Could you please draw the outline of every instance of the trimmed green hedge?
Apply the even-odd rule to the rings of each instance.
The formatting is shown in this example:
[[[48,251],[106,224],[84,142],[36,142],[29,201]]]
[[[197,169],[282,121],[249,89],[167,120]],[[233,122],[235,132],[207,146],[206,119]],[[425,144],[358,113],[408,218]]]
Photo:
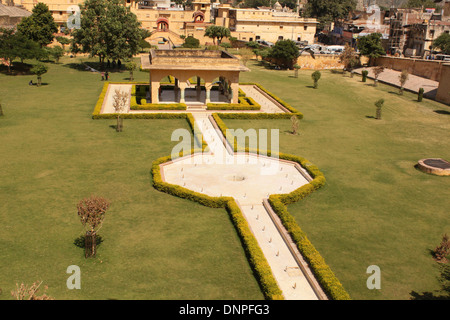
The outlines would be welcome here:
[[[248,224],[239,207],[233,198],[229,197],[212,197],[175,185],[164,182],[161,177],[160,165],[172,160],[171,156],[156,159],[153,163],[151,172],[153,179],[153,185],[157,190],[182,198],[197,202],[205,206],[215,208],[225,208],[230,216],[241,240],[250,264],[266,299],[273,300],[279,300],[283,299],[282,293],[272,273],[271,269]]]
[[[242,82],[244,83],[240,83],[240,85],[254,85],[256,86],[271,97],[276,101],[282,105],[284,107],[290,112],[294,114],[299,114],[302,116],[297,116],[301,119],[304,116],[297,110],[291,106],[291,105],[279,98],[275,95],[267,90],[259,84],[257,83],[248,83]]]
[[[235,104],[229,103],[208,103],[207,106],[207,110],[260,110],[261,106],[255,101],[250,97],[239,97],[239,103]]]
[[[140,98],[137,96],[131,96],[130,103],[130,110],[185,110],[187,109],[187,105],[183,103],[176,103],[170,104],[158,103],[152,104],[154,103],[146,103],[146,99],[144,98]],[[140,103],[138,103],[138,98],[140,101]]]
[[[197,125],[194,118],[190,112],[188,115],[187,113],[187,120],[193,133],[194,133],[194,139],[196,139],[197,143],[197,145],[201,145],[201,150],[205,152],[208,146],[206,142],[203,138],[203,135]]]
[[[309,264],[322,287],[331,299],[342,300],[350,299],[350,297],[318,251],[314,247],[298,225],[294,217],[290,215],[286,206],[302,199],[325,184],[325,178],[318,168],[310,163],[306,159],[292,155],[279,153],[274,154],[269,150],[265,152],[269,156],[277,156],[281,159],[296,162],[310,174],[314,180],[288,194],[278,194],[269,196],[269,202],[296,244],[299,250]],[[235,226],[243,244],[251,266],[255,273],[266,299],[283,299],[282,293],[278,286],[269,266],[240,209],[232,197],[212,197],[186,189],[180,186],[168,184],[162,180],[159,165],[172,160],[170,156],[154,160],[152,167],[153,185],[158,190],[179,197],[195,201],[206,206],[216,208],[226,208]],[[212,115],[222,133],[226,137],[227,128],[222,119],[264,119],[289,118],[294,115],[301,119],[303,115],[292,107],[257,84],[249,83],[257,86],[293,113],[279,113],[275,114],[259,113],[248,114],[240,113],[224,113],[220,115],[216,113]],[[131,114],[120,114],[123,119],[159,119],[186,118],[193,131],[197,133],[196,140],[200,141],[197,128],[192,114],[182,113],[149,113]],[[93,112],[92,119],[115,119],[118,114],[100,114],[102,105],[110,82],[105,82]],[[258,149],[254,151],[247,148],[238,148],[236,139],[230,142],[234,150],[258,153]],[[202,151],[208,146],[202,136]],[[191,153],[197,152],[194,148]]]
[[[292,215],[290,215],[287,209],[287,205],[297,202],[324,185],[326,181],[324,176],[317,167],[304,158],[292,155],[281,153],[273,153],[269,150],[265,150],[266,155],[297,163],[309,173],[313,180],[288,194],[280,194],[270,195],[269,202],[274,211],[280,218],[284,226],[289,233],[300,252],[309,264],[318,281],[326,293],[331,299],[338,300],[349,300],[350,297],[321,255],[307,238],[305,233],[301,229]],[[222,133],[233,148],[235,152],[246,152],[260,154],[260,150],[251,150],[246,147],[237,146],[237,140],[233,137],[227,137],[226,133],[227,127],[221,118],[226,114],[218,114],[216,113],[212,115]]]
[[[184,113],[132,113],[134,114],[126,113],[121,113],[119,118],[126,119],[186,119],[188,114]],[[117,119],[118,114],[114,113],[110,113],[112,114],[94,114],[92,115],[92,119]]]

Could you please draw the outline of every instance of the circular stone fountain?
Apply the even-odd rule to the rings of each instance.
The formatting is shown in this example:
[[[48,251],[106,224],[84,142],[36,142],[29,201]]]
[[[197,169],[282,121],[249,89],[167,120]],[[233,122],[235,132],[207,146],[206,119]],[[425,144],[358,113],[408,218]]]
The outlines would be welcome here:
[[[447,161],[443,159],[439,158],[429,158],[425,159],[422,159],[418,161],[417,168],[424,172],[431,174],[442,176],[450,176],[450,163]]]

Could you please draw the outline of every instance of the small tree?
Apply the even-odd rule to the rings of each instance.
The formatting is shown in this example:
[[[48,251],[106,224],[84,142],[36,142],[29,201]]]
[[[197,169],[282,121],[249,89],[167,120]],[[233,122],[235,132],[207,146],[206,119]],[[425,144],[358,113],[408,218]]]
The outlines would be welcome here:
[[[11,290],[11,295],[17,300],[53,300],[55,299],[51,297],[45,294],[45,293],[39,296],[38,292],[42,283],[42,281],[38,282],[39,281],[35,281],[31,286],[25,285],[22,282],[20,286],[16,283],[16,289],[12,291]],[[46,291],[48,288],[46,285],[44,288]]]
[[[206,28],[204,36],[211,38],[211,39],[213,39],[214,46],[216,43],[216,38],[217,40],[217,45],[221,45],[220,44],[223,38],[228,38],[231,36],[230,29],[226,28],[227,27],[213,25]]]
[[[50,56],[54,59],[56,63],[58,63],[60,58],[64,56],[64,50],[63,48],[59,46],[56,46],[52,48],[47,49]]]
[[[30,71],[35,74],[37,75],[37,86],[41,86],[42,82],[42,75],[48,72],[48,67],[40,62],[32,67]]]
[[[406,83],[409,77],[409,74],[407,70],[403,70],[399,76],[400,86],[399,94],[402,95],[403,95],[404,86]]]
[[[243,48],[239,50],[239,54],[241,58],[240,60],[245,67],[247,63],[254,55],[254,54],[252,50],[247,48]]]
[[[378,66],[373,68],[374,78],[374,86],[377,86],[378,82],[378,78],[383,71],[384,71],[384,67],[382,66]]]
[[[314,86],[313,84],[314,89],[317,89],[318,87],[318,81],[319,81],[321,77],[321,73],[320,71],[317,71],[313,72],[311,76],[314,82]]]
[[[102,226],[105,216],[106,212],[110,205],[110,204],[105,198],[92,196],[90,198],[86,198],[80,201],[77,206],[78,214],[82,224],[86,228],[85,249],[85,257],[96,256],[96,241],[97,233]]]
[[[128,60],[130,61],[126,61],[125,66],[126,68],[129,72],[129,81],[133,81],[134,77],[134,70],[136,70],[137,66],[136,62],[133,60]]]
[[[420,88],[418,92],[418,102],[422,102],[424,93],[424,88]]]
[[[447,234],[444,234],[441,241],[440,245],[436,247],[433,253],[434,253],[435,259],[439,262],[447,262],[446,255],[447,257],[450,253],[450,240]]]
[[[346,44],[345,48],[339,57],[340,62],[344,65],[344,73],[345,75],[345,71],[350,71],[352,77],[353,75],[352,70],[356,67],[359,62],[359,60],[354,48]]]
[[[360,37],[357,45],[361,55],[369,57],[369,65],[372,66],[375,59],[385,54],[385,50],[383,49],[382,42],[382,33],[373,33],[366,36]]]
[[[376,116],[375,118],[379,120],[381,120],[381,116],[382,108],[384,103],[384,99],[379,99],[379,100],[375,102],[376,110]]]
[[[297,116],[292,116],[291,118],[291,122],[292,134],[295,135],[298,133],[299,124],[299,120],[298,120]]]
[[[367,77],[369,72],[366,70],[364,70],[361,72],[362,76],[362,82],[366,82],[367,81]]]
[[[297,64],[296,64],[292,67],[294,67],[295,73],[295,78],[298,78],[298,73],[300,68],[301,70],[301,66]]]
[[[127,105],[128,101],[128,93],[124,91],[123,92],[116,88],[115,93],[115,94],[113,98],[113,107],[115,110],[116,115],[117,113],[117,122],[116,131],[118,132],[122,132],[123,130],[123,119],[120,118],[120,115]]]
[[[71,40],[69,38],[61,36],[57,36],[56,39],[62,46],[63,50],[65,50],[65,45],[69,45],[71,42]]]
[[[4,116],[4,113],[3,112],[1,102],[0,104],[0,116]]]
[[[198,48],[200,47],[200,43],[199,39],[196,38],[192,36],[187,36],[189,37],[186,37],[184,42],[182,46],[186,48]]]
[[[275,64],[282,68],[286,68],[293,69],[293,65],[297,63],[297,59],[299,55],[299,49],[294,41],[288,39],[282,40],[277,41],[275,45],[270,49],[269,54],[269,58],[275,59]]]

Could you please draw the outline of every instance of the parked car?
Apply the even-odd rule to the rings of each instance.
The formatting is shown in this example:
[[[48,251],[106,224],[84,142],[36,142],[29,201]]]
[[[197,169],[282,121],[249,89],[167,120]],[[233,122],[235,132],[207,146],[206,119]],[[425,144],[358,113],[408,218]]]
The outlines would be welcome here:
[[[440,54],[436,54],[435,56],[435,60],[450,61],[450,55]]]
[[[274,45],[272,42],[267,41],[260,39],[259,39],[255,41],[261,45],[271,47]]]

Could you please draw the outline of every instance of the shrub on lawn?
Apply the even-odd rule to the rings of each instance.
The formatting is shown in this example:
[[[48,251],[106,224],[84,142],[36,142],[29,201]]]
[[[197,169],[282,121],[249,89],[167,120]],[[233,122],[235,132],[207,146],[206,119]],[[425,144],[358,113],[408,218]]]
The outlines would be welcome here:
[[[320,80],[321,76],[321,72],[319,71],[314,71],[311,76],[313,80],[313,85],[314,89],[317,89],[318,87],[318,81]]]
[[[367,81],[368,73],[370,73],[366,70],[363,70],[361,74],[362,74],[362,82],[366,82]]]
[[[420,88],[418,92],[418,102],[422,102],[424,93],[424,88]]]

